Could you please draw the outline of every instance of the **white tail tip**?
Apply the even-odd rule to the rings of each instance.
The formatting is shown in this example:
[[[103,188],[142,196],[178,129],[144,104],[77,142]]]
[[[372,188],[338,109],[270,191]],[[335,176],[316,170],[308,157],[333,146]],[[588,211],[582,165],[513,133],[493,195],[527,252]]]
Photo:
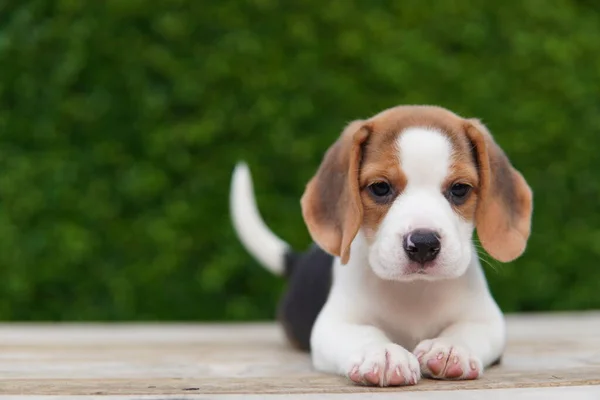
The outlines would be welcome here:
[[[276,275],[283,275],[285,254],[289,247],[286,243],[276,236],[265,224],[260,214],[256,204],[251,176],[248,166],[241,162],[236,165],[233,174],[230,195],[230,210],[234,228],[241,242],[255,259]]]

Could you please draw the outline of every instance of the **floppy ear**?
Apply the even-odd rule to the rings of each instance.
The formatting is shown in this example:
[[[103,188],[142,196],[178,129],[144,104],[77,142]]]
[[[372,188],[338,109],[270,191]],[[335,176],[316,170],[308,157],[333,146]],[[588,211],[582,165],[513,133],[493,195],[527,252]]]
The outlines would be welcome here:
[[[509,160],[502,150],[495,142],[492,136],[483,124],[475,119],[469,119],[466,128],[467,135],[474,147],[480,178],[479,197],[475,216],[477,232],[482,245],[491,256],[502,262],[509,262],[520,256],[525,251],[531,228],[532,204],[532,192],[525,179],[511,164]]]
[[[363,125],[363,121],[352,121],[344,130],[337,141],[328,149],[317,172],[307,185],[301,200],[302,213],[312,239],[324,250],[333,255],[341,257],[342,264],[347,264],[350,254],[350,246],[362,223],[363,209],[359,191],[359,171],[362,154],[362,146],[370,134],[370,130]]]

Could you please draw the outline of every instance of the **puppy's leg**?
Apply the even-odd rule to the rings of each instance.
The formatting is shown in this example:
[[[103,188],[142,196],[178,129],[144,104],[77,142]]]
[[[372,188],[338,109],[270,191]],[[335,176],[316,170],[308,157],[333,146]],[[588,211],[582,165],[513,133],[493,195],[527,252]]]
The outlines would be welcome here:
[[[502,315],[496,315],[496,317],[476,322],[468,321],[457,322],[449,326],[436,338],[423,341],[417,345],[413,352],[418,358],[423,375],[437,379],[476,379],[482,375],[485,368],[498,361],[502,354],[505,344],[505,327]]]
[[[414,355],[402,347],[392,342],[381,330],[374,326],[349,323],[333,313],[330,307],[326,307],[316,321],[311,340],[313,363],[316,369],[325,372],[340,374],[346,376],[353,381],[360,384],[386,386],[412,385],[416,384],[420,377],[419,363]]]

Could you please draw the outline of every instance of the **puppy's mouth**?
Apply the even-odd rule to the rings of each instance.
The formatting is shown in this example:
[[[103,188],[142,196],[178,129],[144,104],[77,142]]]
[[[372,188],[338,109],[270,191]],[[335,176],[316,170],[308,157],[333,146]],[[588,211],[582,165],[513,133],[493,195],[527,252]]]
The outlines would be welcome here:
[[[436,269],[437,263],[433,261],[422,263],[412,262],[405,267],[405,275],[431,275],[436,273]]]

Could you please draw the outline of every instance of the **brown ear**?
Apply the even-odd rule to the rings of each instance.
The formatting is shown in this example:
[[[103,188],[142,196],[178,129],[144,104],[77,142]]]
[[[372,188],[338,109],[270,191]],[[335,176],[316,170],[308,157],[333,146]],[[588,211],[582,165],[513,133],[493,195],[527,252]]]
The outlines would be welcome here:
[[[475,119],[469,119],[465,130],[475,149],[480,178],[479,197],[476,212],[476,228],[481,243],[487,252],[498,261],[507,262],[514,260],[524,252],[531,229],[532,203],[532,191],[523,177],[511,164],[508,158],[497,144],[485,126]]]
[[[340,137],[327,151],[320,166],[315,175],[309,182],[301,199],[301,204],[303,216],[311,237],[325,251],[333,255],[341,257],[342,264],[347,264],[350,254],[350,246],[359,229],[362,222],[363,209],[359,191],[359,170],[362,153],[362,145],[366,140],[370,133],[369,129],[363,126],[363,121],[353,121],[345,128]]]

